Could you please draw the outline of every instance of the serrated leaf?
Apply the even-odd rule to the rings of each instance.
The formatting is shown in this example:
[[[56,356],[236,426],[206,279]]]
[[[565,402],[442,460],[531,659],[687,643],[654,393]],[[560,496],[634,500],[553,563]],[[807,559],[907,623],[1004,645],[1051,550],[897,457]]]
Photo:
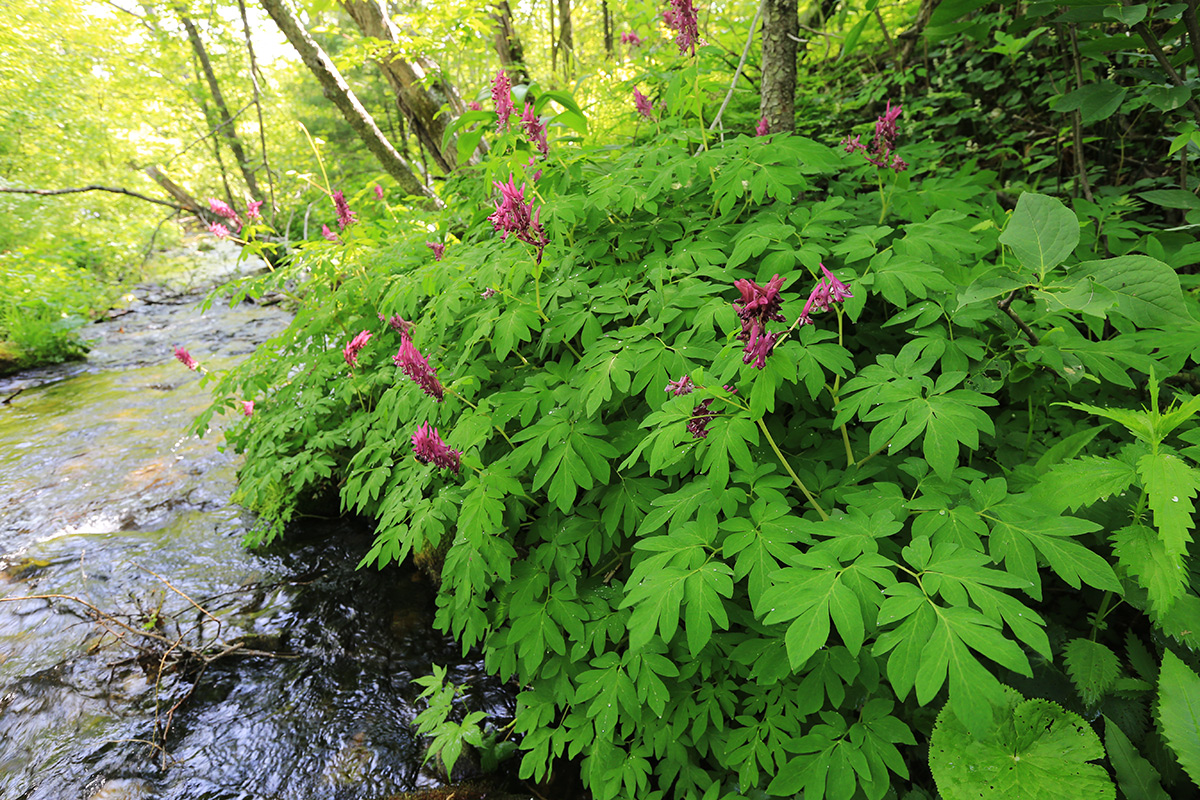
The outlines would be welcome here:
[[[1137,478],[1137,474],[1131,465],[1117,459],[1089,456],[1064,462],[1050,469],[1030,493],[1039,501],[1052,508],[1067,508],[1074,511],[1125,491]]]
[[[1099,700],[1112,686],[1120,671],[1119,659],[1108,647],[1087,639],[1077,638],[1069,642],[1065,650],[1066,665],[1069,676],[1087,705],[1094,706]]]
[[[1161,621],[1171,609],[1176,601],[1185,594],[1187,577],[1181,556],[1169,554],[1162,539],[1153,530],[1143,525],[1130,525],[1113,532],[1113,548],[1120,564],[1147,591],[1153,616],[1157,620]]]
[[[1168,555],[1172,557],[1182,557],[1192,539],[1191,535],[1193,506],[1191,501],[1200,486],[1195,470],[1173,455],[1162,453],[1156,455],[1148,454],[1138,459],[1138,470],[1148,495],[1148,503],[1153,512],[1154,522]]]
[[[1006,689],[1006,702],[994,710],[990,726],[982,732],[973,732],[963,725],[955,711],[948,706],[940,713],[930,741],[929,764],[939,791],[945,800],[1114,800],[1115,789],[1102,766],[1087,763],[1104,757],[1104,750],[1096,734],[1082,718],[1047,700],[1025,700],[1014,690]]]
[[[1164,654],[1159,676],[1158,719],[1163,736],[1173,751],[1179,763],[1195,784],[1200,786],[1200,677],[1172,652],[1168,649]]]
[[[1121,730],[1111,719],[1105,718],[1105,744],[1109,759],[1116,774],[1118,784],[1127,800],[1170,800],[1169,795],[1162,789],[1159,773],[1138,751]]]
[[[1080,232],[1076,215],[1055,198],[1025,191],[1021,196],[1009,222],[999,239],[1000,243],[1010,247],[1022,265],[1038,273],[1041,280],[1051,268],[1058,265],[1072,253],[1079,240]]]

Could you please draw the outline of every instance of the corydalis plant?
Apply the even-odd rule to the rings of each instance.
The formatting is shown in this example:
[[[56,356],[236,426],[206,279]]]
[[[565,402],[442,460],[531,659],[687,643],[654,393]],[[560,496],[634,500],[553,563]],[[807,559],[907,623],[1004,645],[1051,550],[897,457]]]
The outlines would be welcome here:
[[[502,69],[497,72],[492,85],[492,97],[498,118],[497,129],[499,133],[508,129],[511,116],[515,110],[511,96],[511,83],[505,71]]]
[[[444,390],[436,376],[436,372],[429,364],[427,360],[416,348],[407,333],[402,333],[401,344],[397,353],[393,358],[394,363],[411,379],[418,384],[424,393],[438,402],[442,402],[444,397]]]
[[[372,334],[368,330],[363,330],[353,338],[343,349],[343,356],[346,363],[352,368],[356,368],[358,364],[358,355],[363,348],[371,338]]]
[[[521,119],[523,128],[530,141],[544,157],[549,155],[549,149],[545,124],[533,109],[532,105],[526,102]]]
[[[671,0],[671,8],[663,13],[663,19],[667,26],[676,32],[675,40],[681,54],[690,52],[694,57],[696,50],[696,45],[701,42],[698,33],[698,14],[691,0]]]
[[[196,372],[200,367],[199,363],[195,360],[187,350],[180,346],[174,347],[174,357],[189,369]]]
[[[895,151],[895,141],[898,134],[896,122],[902,113],[902,106],[891,107],[889,100],[884,114],[878,117],[873,138],[869,148],[861,142],[860,136],[846,137],[841,142],[847,153],[860,152],[867,161],[879,169],[891,169],[898,173],[907,169],[908,165]]]
[[[734,307],[742,326],[737,338],[745,343],[743,362],[761,370],[764,366],[767,358],[773,351],[779,337],[778,333],[767,332],[767,324],[772,321],[786,322],[786,318],[780,313],[782,301],[780,294],[784,281],[777,273],[764,287],[749,279],[739,280],[734,284],[741,294],[741,304],[735,303]]]
[[[651,120],[655,119],[653,112],[653,105],[649,98],[642,94],[638,88],[634,86],[633,92],[636,110],[644,117]]]
[[[438,242],[426,242],[426,247],[430,248],[433,252],[435,260],[440,262],[444,255],[446,245]]]
[[[496,202],[496,211],[487,218],[493,223],[494,230],[502,231],[502,240],[506,240],[509,234],[514,234],[520,240],[537,248],[537,263],[541,263],[545,247],[548,241],[539,221],[541,207],[534,209],[532,201],[526,202],[524,194],[527,186],[523,183],[520,188],[516,187],[514,178],[511,173],[508,184],[497,183],[493,184],[501,196]]]
[[[441,469],[451,469],[455,474],[459,474],[461,452],[449,448],[441,439],[436,428],[432,428],[426,421],[412,437],[412,441],[415,459],[424,464],[432,464]]]
[[[814,324],[810,316],[813,311],[826,311],[835,303],[840,303],[853,296],[848,286],[836,278],[822,263],[820,267],[824,275],[818,281],[807,300],[798,322],[801,326]]]
[[[334,202],[340,228],[344,230],[358,219],[350,209],[343,192],[339,190],[332,193],[332,198]]]
[[[240,231],[242,224],[238,215],[232,207],[223,201],[216,198],[209,198],[209,205],[212,212],[228,220]]]

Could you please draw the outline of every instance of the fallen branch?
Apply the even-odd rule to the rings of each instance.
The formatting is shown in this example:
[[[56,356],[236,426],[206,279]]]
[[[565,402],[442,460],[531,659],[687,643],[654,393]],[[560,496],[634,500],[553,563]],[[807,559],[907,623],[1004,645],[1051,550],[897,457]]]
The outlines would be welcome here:
[[[41,196],[48,196],[100,191],[124,195],[185,212],[194,213],[194,209],[167,201],[151,197],[120,187],[113,187],[94,184],[85,186],[60,189],[27,189],[0,187],[0,193],[26,194]]]

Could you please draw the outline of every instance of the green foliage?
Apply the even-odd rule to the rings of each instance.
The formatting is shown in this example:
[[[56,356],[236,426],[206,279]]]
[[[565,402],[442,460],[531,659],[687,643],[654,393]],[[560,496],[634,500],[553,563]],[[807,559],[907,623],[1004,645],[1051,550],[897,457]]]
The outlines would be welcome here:
[[[256,414],[226,434],[246,456],[239,497],[264,515],[264,539],[279,538],[308,497],[337,494],[343,509],[375,520],[376,536],[361,565],[381,568],[410,557],[440,575],[437,623],[518,688],[519,777],[543,782],[563,759],[575,761],[593,797],[922,796],[935,788],[909,768],[926,750],[942,797],[1115,797],[1108,766],[1127,795],[1177,791],[1185,778],[1163,753],[1177,744],[1186,679],[1168,664],[1167,645],[1194,643],[1198,589],[1191,532],[1200,442],[1196,380],[1195,248],[1162,215],[1183,200],[1157,194],[1152,209],[1109,185],[1075,201],[1033,186],[1059,155],[1049,141],[1006,154],[970,154],[955,127],[987,122],[970,101],[933,92],[906,108],[899,151],[914,167],[885,181],[835,143],[875,115],[858,108],[883,97],[881,83],[868,84],[840,116],[813,111],[802,122],[819,135],[709,138],[698,132],[715,57],[701,57],[653,77],[670,111],[640,138],[605,141],[615,126],[548,92],[550,108],[587,118],[583,144],[556,139],[550,157],[533,163],[518,132],[493,139],[490,159],[449,184],[444,214],[364,214],[338,241],[307,244],[296,261],[242,293],[301,279],[294,324],[217,384],[213,414],[254,398]],[[963,61],[962,88],[1015,106],[1033,97],[1048,116],[1053,89],[1011,55],[1044,47],[1052,29],[1034,9],[1000,41],[988,27],[1000,12],[944,2],[930,35],[939,59]],[[778,334],[799,316],[825,265],[853,293],[789,330],[758,370],[743,357],[735,282],[783,277]],[[490,180],[524,181],[549,241],[543,258],[491,228]],[[438,680],[424,684],[437,704],[420,722],[448,762],[481,731],[482,718],[447,724],[453,693]],[[412,322],[411,339],[446,388],[438,404],[392,362],[403,338],[392,316]],[[412,434],[426,422],[462,457],[461,473],[412,458]],[[1173,686],[1161,729],[1149,724],[1155,687]],[[1065,100],[1102,124],[1094,91]],[[352,368],[342,349],[362,330],[373,334]],[[871,36],[861,4],[844,20],[864,43]],[[999,170],[1027,180],[1001,205]],[[1105,740],[1073,710],[1105,715]],[[490,111],[462,122],[491,138]],[[434,262],[425,241],[446,242],[445,259]],[[663,391],[687,377],[695,392]]]
[[[1158,711],[1158,721],[1164,737],[1181,765],[1195,784],[1200,787],[1200,676],[1169,650],[1164,653],[1159,679]]]

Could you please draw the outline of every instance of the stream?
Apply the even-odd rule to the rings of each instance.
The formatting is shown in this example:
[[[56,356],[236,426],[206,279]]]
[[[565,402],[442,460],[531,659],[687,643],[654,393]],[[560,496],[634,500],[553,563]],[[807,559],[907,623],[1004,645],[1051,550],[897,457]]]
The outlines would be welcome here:
[[[227,242],[193,254],[191,271],[175,280],[136,288],[128,312],[84,331],[95,342],[88,361],[28,371],[0,379],[0,456],[0,800],[124,799],[205,800],[368,800],[440,784],[421,767],[424,747],[412,728],[420,688],[410,682],[440,664],[466,689],[471,706],[511,716],[511,698],[450,640],[432,629],[434,587],[419,575],[398,569],[354,571],[372,536],[362,522],[306,520],[288,530],[283,547],[247,551],[242,543],[254,518],[230,502],[239,457],[222,450],[219,430],[200,440],[187,434],[188,424],[210,399],[198,376],[172,358],[173,346],[185,346],[209,370],[227,369],[288,323],[284,311],[248,304],[231,309],[219,301],[202,314],[200,288],[237,262]],[[191,651],[214,654],[224,646],[238,648],[206,663]]]

